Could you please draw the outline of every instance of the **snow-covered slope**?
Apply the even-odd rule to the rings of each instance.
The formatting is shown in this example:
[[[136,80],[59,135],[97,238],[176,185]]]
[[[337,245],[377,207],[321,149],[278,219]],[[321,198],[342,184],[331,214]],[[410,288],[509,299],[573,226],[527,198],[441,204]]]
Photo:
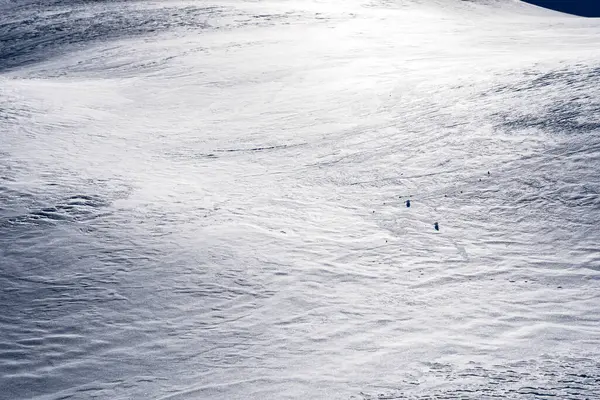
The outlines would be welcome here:
[[[600,391],[600,122],[600,22],[554,13],[516,1],[401,0],[365,1],[289,1],[4,3],[0,21],[0,382],[2,399],[207,399],[544,398],[590,399]]]

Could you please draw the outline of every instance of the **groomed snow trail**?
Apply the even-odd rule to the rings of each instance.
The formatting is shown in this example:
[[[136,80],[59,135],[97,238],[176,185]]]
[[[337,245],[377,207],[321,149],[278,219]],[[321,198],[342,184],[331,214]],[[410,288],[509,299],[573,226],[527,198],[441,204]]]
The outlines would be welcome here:
[[[600,386],[600,21],[554,13],[516,1],[333,0],[329,1],[47,2],[42,5],[0,1],[0,242],[0,399],[481,399],[596,398]]]

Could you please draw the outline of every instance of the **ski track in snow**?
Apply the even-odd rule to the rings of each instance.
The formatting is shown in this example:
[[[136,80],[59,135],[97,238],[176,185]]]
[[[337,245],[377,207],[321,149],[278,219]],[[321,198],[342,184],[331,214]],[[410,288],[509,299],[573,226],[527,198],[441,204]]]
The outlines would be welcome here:
[[[553,13],[515,1],[404,0],[330,1],[118,2],[0,2],[0,372],[0,398],[5,399],[542,399],[592,399],[600,393],[600,72],[600,22]]]

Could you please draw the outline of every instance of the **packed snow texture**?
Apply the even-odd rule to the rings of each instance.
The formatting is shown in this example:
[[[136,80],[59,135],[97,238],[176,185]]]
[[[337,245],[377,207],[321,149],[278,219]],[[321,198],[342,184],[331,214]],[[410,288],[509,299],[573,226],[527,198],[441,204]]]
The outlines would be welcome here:
[[[19,2],[2,0],[0,12],[0,399],[481,399],[596,398],[600,386],[600,22],[552,12],[514,0],[373,0],[128,2],[76,1]]]

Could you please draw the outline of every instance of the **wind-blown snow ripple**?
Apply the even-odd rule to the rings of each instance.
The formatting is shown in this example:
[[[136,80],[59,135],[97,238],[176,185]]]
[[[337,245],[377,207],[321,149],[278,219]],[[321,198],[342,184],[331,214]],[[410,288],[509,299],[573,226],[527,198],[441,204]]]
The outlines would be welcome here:
[[[94,42],[105,42],[151,35],[175,29],[191,31],[195,34],[202,34],[204,30],[231,29],[247,26],[273,25],[282,21],[298,20],[298,16],[293,13],[253,15],[232,7],[215,5],[201,6],[194,2],[174,7],[158,7],[137,2],[125,2],[103,1],[96,2],[64,1],[47,1],[13,7],[10,17],[0,20],[0,39],[4,43],[0,48],[0,72],[43,61],[62,54],[78,50]]]

